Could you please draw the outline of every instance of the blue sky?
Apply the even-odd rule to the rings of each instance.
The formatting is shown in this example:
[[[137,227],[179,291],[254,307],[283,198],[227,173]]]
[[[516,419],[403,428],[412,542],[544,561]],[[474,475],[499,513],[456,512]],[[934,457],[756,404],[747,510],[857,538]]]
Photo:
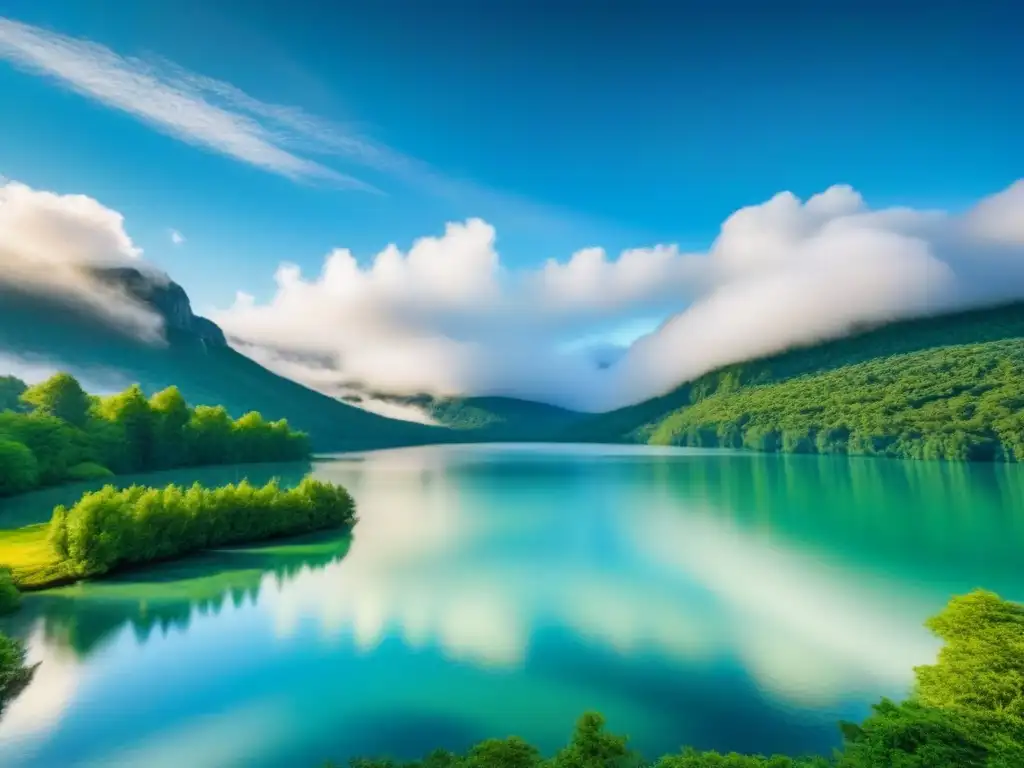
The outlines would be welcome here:
[[[398,172],[301,146],[295,154],[371,185],[379,192],[353,190],[323,179],[294,178],[173,138],[134,117],[0,59],[0,173],[40,189],[87,194],[125,215],[127,231],[146,253],[186,287],[199,307],[228,305],[238,289],[262,298],[273,290],[272,271],[284,259],[314,274],[331,247],[346,246],[368,258],[392,241],[404,248],[421,235],[441,234],[445,222],[479,215],[495,226],[505,267],[533,266],[593,244],[614,251],[666,241],[705,249],[728,213],[787,189],[804,198],[835,183],[850,183],[873,205],[958,208],[1010,184],[1024,169],[1023,125],[1021,14],[1011,3],[796,3],[371,2],[345,3],[147,1],[117,4],[117,13],[89,3],[1,0],[2,16],[231,84],[261,102],[294,106],[413,164]],[[187,239],[175,247],[166,233],[173,227]]]

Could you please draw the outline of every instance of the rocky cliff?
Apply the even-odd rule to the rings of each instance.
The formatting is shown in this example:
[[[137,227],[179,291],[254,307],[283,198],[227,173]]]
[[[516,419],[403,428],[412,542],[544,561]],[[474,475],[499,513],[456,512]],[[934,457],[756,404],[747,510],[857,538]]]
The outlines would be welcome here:
[[[145,273],[132,267],[94,269],[93,274],[98,280],[124,291],[130,297],[148,306],[163,317],[166,327],[192,334],[202,339],[208,344],[225,347],[227,343],[223,332],[212,320],[193,314],[189,297],[181,286],[162,275]]]

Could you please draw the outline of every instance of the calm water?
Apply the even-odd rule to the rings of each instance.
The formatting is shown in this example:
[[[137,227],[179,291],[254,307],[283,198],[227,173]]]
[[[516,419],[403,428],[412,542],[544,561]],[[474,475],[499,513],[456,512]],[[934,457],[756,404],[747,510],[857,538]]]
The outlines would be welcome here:
[[[649,756],[676,749],[685,742],[704,748],[789,752],[826,751],[838,743],[837,718],[859,719],[880,695],[903,696],[915,665],[933,660],[937,645],[920,623],[951,595],[981,585],[1015,599],[1024,598],[1020,551],[1024,537],[1024,474],[1016,467],[770,456],[677,449],[578,447],[446,447],[383,452],[314,464],[316,476],[346,484],[359,502],[361,521],[351,542],[334,535],[250,550],[221,552],[118,579],[32,596],[3,629],[26,638],[32,660],[43,661],[32,683],[0,719],[0,764],[7,766],[312,766],[362,753],[414,757],[438,746],[459,749],[481,738],[517,733],[550,750],[563,742],[577,714],[595,708]],[[163,474],[161,480],[265,480],[272,473],[296,483],[308,467],[288,465]],[[0,504],[0,526],[43,519],[68,488]]]

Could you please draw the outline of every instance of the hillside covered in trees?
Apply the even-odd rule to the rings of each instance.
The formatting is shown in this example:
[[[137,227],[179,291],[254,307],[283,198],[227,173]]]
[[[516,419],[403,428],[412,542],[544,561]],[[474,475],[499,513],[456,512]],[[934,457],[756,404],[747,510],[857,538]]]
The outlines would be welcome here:
[[[124,284],[125,290],[165,318],[163,342],[145,342],[100,319],[91,311],[48,296],[20,292],[10,287],[0,287],[0,351],[33,364],[71,372],[81,380],[109,389],[121,389],[128,383],[138,383],[144,392],[153,393],[175,385],[190,403],[223,406],[233,418],[255,410],[272,419],[286,419],[292,426],[309,434],[313,449],[320,451],[358,450],[451,441],[448,429],[379,416],[335,399],[273,373],[227,345],[219,328],[208,320],[192,315],[186,295],[172,282],[165,288],[149,286],[129,270],[108,270],[107,278]],[[0,382],[0,403],[4,396]]]
[[[842,453],[910,458],[960,460],[1024,460],[1024,304],[1018,303],[995,308],[897,323],[842,339],[720,369],[683,385],[661,397],[586,420],[562,433],[561,438],[591,441],[621,441],[805,453]]]
[[[181,467],[242,462],[283,461],[307,458],[310,451],[308,436],[292,429],[286,420],[268,422],[256,411],[234,420],[222,406],[190,406],[176,387],[167,388],[148,398],[137,384],[117,394],[100,397],[87,394],[74,377],[64,372],[31,387],[11,377],[0,380],[0,394],[7,409],[0,412],[0,495],[11,495],[39,487],[79,480],[94,479],[116,474]]]

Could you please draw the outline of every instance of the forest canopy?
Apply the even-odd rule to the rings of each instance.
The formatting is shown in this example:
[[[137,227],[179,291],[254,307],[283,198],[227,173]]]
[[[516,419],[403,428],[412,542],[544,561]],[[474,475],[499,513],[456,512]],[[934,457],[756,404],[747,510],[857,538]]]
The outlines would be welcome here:
[[[898,458],[997,461],[1024,461],[1024,340],[1009,340],[944,347],[881,358],[768,383],[745,383],[736,371],[725,370],[697,381],[689,390],[689,403],[636,431],[635,438],[655,444],[754,449],[767,452],[875,455]]]
[[[286,420],[268,421],[254,411],[234,420],[222,406],[190,406],[176,387],[170,387],[147,397],[137,384],[109,396],[88,395],[71,374],[59,373],[31,388],[11,376],[0,380],[0,495],[10,495],[65,482],[96,479],[118,474],[213,464],[300,460],[308,457],[310,450],[307,434],[293,430]]]

